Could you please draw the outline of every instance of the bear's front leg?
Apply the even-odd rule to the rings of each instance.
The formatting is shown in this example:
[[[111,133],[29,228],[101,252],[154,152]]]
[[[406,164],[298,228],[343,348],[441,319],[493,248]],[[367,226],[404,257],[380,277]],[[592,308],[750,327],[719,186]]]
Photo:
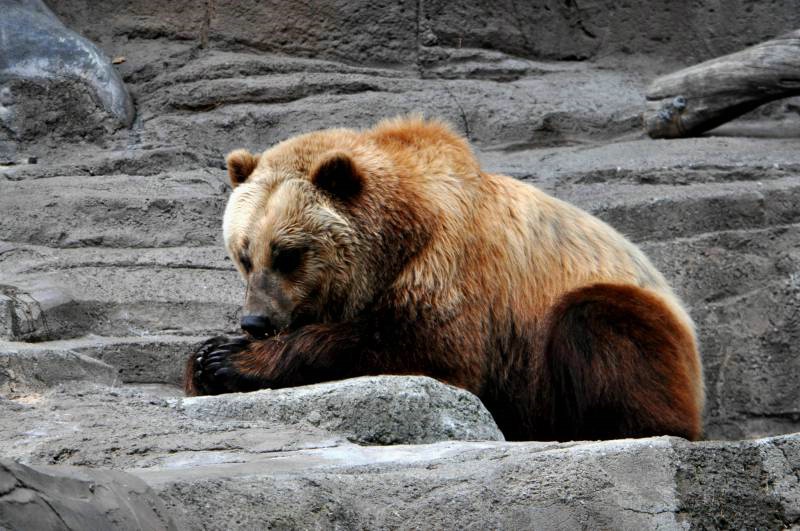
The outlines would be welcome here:
[[[363,341],[364,336],[362,327],[351,322],[332,325],[309,325],[294,331],[265,339],[257,340],[244,336],[231,337],[219,336],[206,341],[188,360],[186,369],[185,390],[187,395],[202,395],[250,391],[266,388],[277,388],[309,384],[357,376],[386,372],[386,362],[375,364],[375,360],[387,359],[387,356],[376,356],[373,349]]]
[[[269,382],[253,373],[244,371],[241,363],[252,356],[251,352],[255,344],[250,338],[243,336],[230,337],[226,336],[218,336],[205,341],[197,351],[191,354],[188,359],[185,373],[184,386],[186,394],[190,396],[203,395],[213,395],[232,392],[245,392],[269,387]],[[265,350],[261,344],[258,353],[263,355]]]

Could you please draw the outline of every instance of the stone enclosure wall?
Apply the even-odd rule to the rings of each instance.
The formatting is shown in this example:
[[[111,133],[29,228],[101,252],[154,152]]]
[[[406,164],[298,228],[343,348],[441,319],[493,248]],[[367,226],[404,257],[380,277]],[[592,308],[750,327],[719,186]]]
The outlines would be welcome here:
[[[417,67],[430,48],[481,48],[533,59],[560,60],[596,60],[610,56],[640,55],[689,64],[737,50],[796,28],[800,22],[796,1],[788,0],[714,2],[680,0],[676,2],[614,2],[607,0],[542,0],[535,2],[503,0],[497,2],[416,0],[382,1],[377,2],[325,0],[320,2],[274,1],[183,0],[160,8],[144,0],[104,2],[100,5],[87,0],[66,0],[52,3],[53,10],[69,25],[94,41],[109,45],[124,38],[197,40],[213,48],[248,48],[258,51],[334,60],[376,67]]]

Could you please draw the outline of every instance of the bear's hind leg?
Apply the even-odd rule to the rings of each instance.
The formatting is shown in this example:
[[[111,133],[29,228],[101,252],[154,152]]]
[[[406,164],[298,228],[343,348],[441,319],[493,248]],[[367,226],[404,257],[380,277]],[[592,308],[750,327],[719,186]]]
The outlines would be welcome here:
[[[702,372],[693,333],[657,294],[631,285],[596,284],[569,292],[555,306],[550,316],[544,350],[536,372],[535,386],[536,414],[533,427],[536,438],[549,438],[558,440],[605,439],[662,435],[676,435],[695,441],[701,434],[701,412],[703,405]]]

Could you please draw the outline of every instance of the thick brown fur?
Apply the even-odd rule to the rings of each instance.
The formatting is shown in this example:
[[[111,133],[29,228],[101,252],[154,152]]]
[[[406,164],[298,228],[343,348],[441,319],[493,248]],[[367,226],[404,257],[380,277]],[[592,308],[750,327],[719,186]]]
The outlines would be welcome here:
[[[535,372],[538,378],[533,401],[541,411],[539,418],[533,418],[535,431],[573,438],[588,433],[593,438],[611,438],[658,435],[665,432],[693,439],[699,438],[701,421],[693,387],[686,384],[697,378],[700,368],[693,350],[686,347],[694,342],[691,334],[674,316],[668,307],[653,293],[631,285],[595,284],[569,293],[560,300],[549,316],[543,355]]]
[[[587,439],[666,434],[699,438],[704,395],[701,369],[692,322],[662,276],[638,248],[600,220],[533,187],[504,176],[483,173],[465,141],[442,123],[412,118],[387,121],[368,131],[328,130],[293,138],[263,153],[244,179],[239,162],[234,172],[241,184],[233,192],[224,220],[225,244],[249,286],[244,310],[267,316],[276,329],[264,339],[211,339],[187,363],[186,393],[201,394],[291,386],[369,374],[424,374],[470,390],[484,401],[509,439]],[[297,253],[291,269],[279,267],[279,254]]]

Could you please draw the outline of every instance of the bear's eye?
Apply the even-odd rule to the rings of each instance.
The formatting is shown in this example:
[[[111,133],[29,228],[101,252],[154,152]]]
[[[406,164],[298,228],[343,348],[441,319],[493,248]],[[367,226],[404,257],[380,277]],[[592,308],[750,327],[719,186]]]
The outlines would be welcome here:
[[[288,274],[297,269],[307,249],[300,247],[273,247],[272,252],[272,269],[282,274]]]
[[[245,272],[249,273],[252,269],[252,263],[249,257],[246,253],[243,252],[239,254],[239,261],[241,265]]]

